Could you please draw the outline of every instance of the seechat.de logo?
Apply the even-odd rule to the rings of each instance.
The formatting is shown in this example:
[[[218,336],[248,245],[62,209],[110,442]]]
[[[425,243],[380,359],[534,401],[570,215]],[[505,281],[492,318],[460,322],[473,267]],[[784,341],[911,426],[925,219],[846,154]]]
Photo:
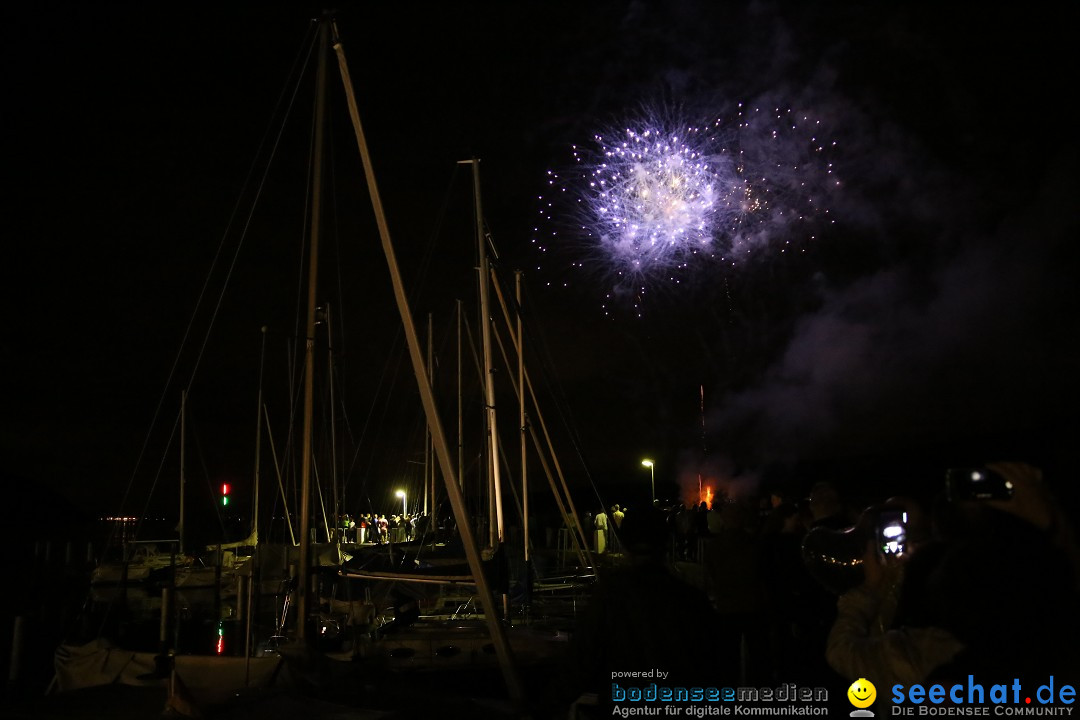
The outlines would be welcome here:
[[[910,685],[896,684],[891,687],[892,715],[981,715],[986,716],[1053,715],[1071,715],[1076,698],[1076,686],[1062,682],[1051,674],[1042,684],[1034,685],[1030,680],[1026,683],[1015,677],[1010,682],[985,685],[969,674],[966,681],[950,684]]]

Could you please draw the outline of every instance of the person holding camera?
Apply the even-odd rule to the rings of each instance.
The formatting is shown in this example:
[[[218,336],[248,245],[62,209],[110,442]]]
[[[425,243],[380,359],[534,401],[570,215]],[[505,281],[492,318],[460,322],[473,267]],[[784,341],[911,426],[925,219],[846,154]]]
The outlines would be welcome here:
[[[837,600],[837,613],[826,642],[826,659],[831,668],[852,681],[862,677],[871,678],[880,687],[921,682],[937,667],[947,663],[963,650],[963,643],[945,628],[932,624],[908,624],[898,617],[901,593],[915,583],[908,581],[909,562],[917,567],[916,557],[929,558],[934,546],[922,544],[918,531],[919,506],[911,500],[891,500],[882,506],[869,508],[864,512],[854,530],[862,542],[861,566],[863,582],[842,593]]]
[[[1058,677],[1077,676],[1080,626],[1074,616],[1079,602],[1076,567],[1078,556],[1068,524],[1048,491],[1037,468],[1023,463],[994,463],[984,467],[948,471],[945,494],[936,501],[933,538],[889,553],[889,527],[896,517],[887,512],[864,512],[863,582],[841,594],[837,602],[837,616],[828,638],[826,656],[830,666],[849,679],[873,678],[880,688],[900,684],[961,681],[972,675],[987,684],[1029,674],[1052,674]]]

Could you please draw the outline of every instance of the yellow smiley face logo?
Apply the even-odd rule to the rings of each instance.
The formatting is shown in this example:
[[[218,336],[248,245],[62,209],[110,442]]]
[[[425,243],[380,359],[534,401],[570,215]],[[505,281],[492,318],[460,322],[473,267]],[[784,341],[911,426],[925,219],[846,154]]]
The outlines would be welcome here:
[[[863,677],[852,683],[848,690],[847,694],[849,700],[854,707],[862,709],[868,707],[873,704],[876,698],[876,689],[874,685]]]

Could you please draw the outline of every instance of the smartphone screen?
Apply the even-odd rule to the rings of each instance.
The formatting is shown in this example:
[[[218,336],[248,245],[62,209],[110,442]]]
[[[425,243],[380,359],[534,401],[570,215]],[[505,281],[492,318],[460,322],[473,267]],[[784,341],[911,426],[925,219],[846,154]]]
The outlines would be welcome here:
[[[906,552],[907,528],[908,517],[906,512],[900,511],[883,511],[878,516],[876,528],[877,545],[879,553],[885,557],[896,557],[902,555]]]

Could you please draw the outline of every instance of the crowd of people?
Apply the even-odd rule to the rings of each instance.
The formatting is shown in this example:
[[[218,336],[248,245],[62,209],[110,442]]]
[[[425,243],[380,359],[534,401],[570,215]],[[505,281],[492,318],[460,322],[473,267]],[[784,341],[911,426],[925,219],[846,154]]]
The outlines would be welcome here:
[[[1020,463],[995,463],[984,468],[1000,482],[1001,494],[942,491],[926,499],[887,495],[868,502],[844,497],[833,483],[817,483],[804,495],[717,499],[712,506],[653,507],[624,513],[617,527],[602,511],[593,518],[598,549],[619,547],[625,562],[601,576],[590,614],[582,624],[578,674],[603,689],[612,669],[656,666],[682,673],[682,682],[728,683],[764,687],[787,683],[841,689],[860,678],[874,678],[881,703],[890,703],[885,689],[897,684],[966,682],[970,674],[986,685],[1057,678],[1059,683],[1080,681],[1080,555],[1068,518],[1035,467]],[[889,535],[882,538],[883,518],[896,518]]]
[[[341,517],[339,528],[342,542],[360,544],[386,544],[392,540],[396,542],[407,541],[423,536],[428,524],[428,516],[424,514],[391,514],[388,518],[387,514],[367,513],[363,514],[354,519],[347,513]]]

